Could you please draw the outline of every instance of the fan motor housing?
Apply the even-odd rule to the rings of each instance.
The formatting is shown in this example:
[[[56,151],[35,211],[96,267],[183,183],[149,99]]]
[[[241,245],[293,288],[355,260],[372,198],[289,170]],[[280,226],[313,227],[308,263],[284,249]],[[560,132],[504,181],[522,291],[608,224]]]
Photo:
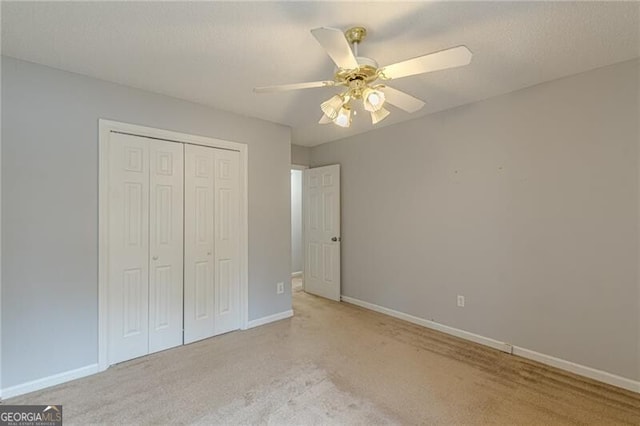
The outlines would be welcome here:
[[[356,60],[359,66],[355,69],[338,69],[335,75],[335,81],[343,84],[354,89],[358,89],[362,86],[363,87],[374,81],[378,78],[378,65],[376,61],[367,57],[362,57],[358,56]]]

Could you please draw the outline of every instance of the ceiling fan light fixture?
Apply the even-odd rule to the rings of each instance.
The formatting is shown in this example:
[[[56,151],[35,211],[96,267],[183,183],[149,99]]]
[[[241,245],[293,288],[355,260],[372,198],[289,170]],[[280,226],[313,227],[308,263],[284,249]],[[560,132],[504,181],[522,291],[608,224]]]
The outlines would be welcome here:
[[[379,110],[371,112],[371,116],[372,122],[374,125],[378,123],[387,117],[390,113],[389,111],[384,108],[381,107]]]
[[[321,103],[322,116],[318,124],[333,123],[342,127],[349,127],[357,111],[351,109],[351,100],[362,101],[363,109],[371,114],[372,124],[377,124],[391,113],[382,106],[389,104],[408,113],[414,113],[426,105],[423,101],[386,85],[385,81],[468,65],[471,61],[473,54],[466,46],[460,45],[380,67],[374,59],[358,55],[358,47],[366,35],[366,29],[362,27],[353,27],[344,32],[338,29],[326,27],[320,27],[310,30],[313,36],[324,49],[335,65],[336,69],[333,80],[329,80],[270,86],[253,88],[255,93],[264,93],[327,87],[343,87],[342,92]],[[359,102],[355,107],[360,108]]]
[[[351,109],[346,105],[340,109],[340,110],[337,116],[333,121],[338,126],[346,128],[350,127],[351,122],[352,120],[351,113]]]
[[[325,115],[331,119],[331,120],[335,120],[342,108],[345,103],[344,97],[340,95],[335,95],[329,99],[321,104],[321,109]]]
[[[383,92],[369,87],[368,87],[363,90],[362,95],[364,107],[366,111],[373,112],[377,111],[382,108],[385,101],[385,96]]]

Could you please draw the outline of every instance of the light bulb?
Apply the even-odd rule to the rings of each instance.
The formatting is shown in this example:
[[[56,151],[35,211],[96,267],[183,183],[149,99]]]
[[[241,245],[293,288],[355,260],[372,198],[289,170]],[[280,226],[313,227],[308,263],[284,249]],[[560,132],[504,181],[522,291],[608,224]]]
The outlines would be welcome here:
[[[363,102],[365,110],[372,112],[378,111],[383,105],[385,101],[385,96],[383,92],[378,90],[368,87],[363,90],[362,97],[363,95]]]
[[[342,127],[348,127],[349,123],[348,118],[346,115],[338,115],[338,116],[335,121],[336,124]]]
[[[351,109],[347,107],[342,107],[339,112],[337,116],[334,120],[335,124],[341,127],[349,127],[351,123]]]

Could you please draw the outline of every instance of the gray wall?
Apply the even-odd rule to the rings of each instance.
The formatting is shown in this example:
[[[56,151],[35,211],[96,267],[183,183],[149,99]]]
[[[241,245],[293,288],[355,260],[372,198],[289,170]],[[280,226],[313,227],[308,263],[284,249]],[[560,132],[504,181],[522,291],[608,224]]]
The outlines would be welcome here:
[[[276,282],[290,280],[290,128],[212,109],[199,105],[9,58],[2,57],[2,257],[2,386],[7,387],[92,364],[97,362],[98,166],[98,119],[102,118],[224,139],[249,144],[249,317],[254,319],[291,309],[290,291],[276,296]]]
[[[640,68],[638,61],[630,61],[540,85],[506,95],[313,148],[311,154],[312,165],[342,164],[342,272],[343,294],[352,297],[630,378],[640,380],[638,254],[638,169]],[[466,308],[456,308],[456,295],[466,296]]]
[[[303,257],[302,253],[303,249],[302,232],[302,170],[291,170],[291,250],[292,262],[291,273],[300,272],[303,270]]]
[[[311,151],[309,147],[307,147],[296,145],[291,145],[291,164],[305,166],[310,166],[310,153]]]

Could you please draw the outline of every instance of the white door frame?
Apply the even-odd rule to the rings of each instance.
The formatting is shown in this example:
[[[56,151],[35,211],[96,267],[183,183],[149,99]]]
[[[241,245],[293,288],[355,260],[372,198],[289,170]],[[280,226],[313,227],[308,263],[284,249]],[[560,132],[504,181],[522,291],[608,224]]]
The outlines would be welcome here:
[[[248,146],[244,144],[206,137],[153,128],[103,119],[99,119],[99,239],[98,254],[99,258],[98,275],[98,300],[99,304],[98,327],[98,365],[99,371],[104,371],[109,367],[108,358],[108,257],[108,234],[109,212],[108,196],[109,144],[111,132],[115,132],[170,141],[236,151],[240,152],[240,218],[239,222],[240,240],[240,255],[239,259],[240,273],[240,323],[242,331],[248,328],[248,319]]]
[[[2,186],[1,177],[1,166],[2,162],[1,158],[2,146],[1,139],[0,142],[0,313],[2,309],[2,300],[1,296],[2,292],[2,254],[1,250],[2,242],[2,231],[1,222],[2,224],[1,215],[2,210],[1,201],[2,197],[1,190]],[[0,400],[2,400],[2,355],[1,357],[2,349],[2,327],[1,314],[0,316]]]

